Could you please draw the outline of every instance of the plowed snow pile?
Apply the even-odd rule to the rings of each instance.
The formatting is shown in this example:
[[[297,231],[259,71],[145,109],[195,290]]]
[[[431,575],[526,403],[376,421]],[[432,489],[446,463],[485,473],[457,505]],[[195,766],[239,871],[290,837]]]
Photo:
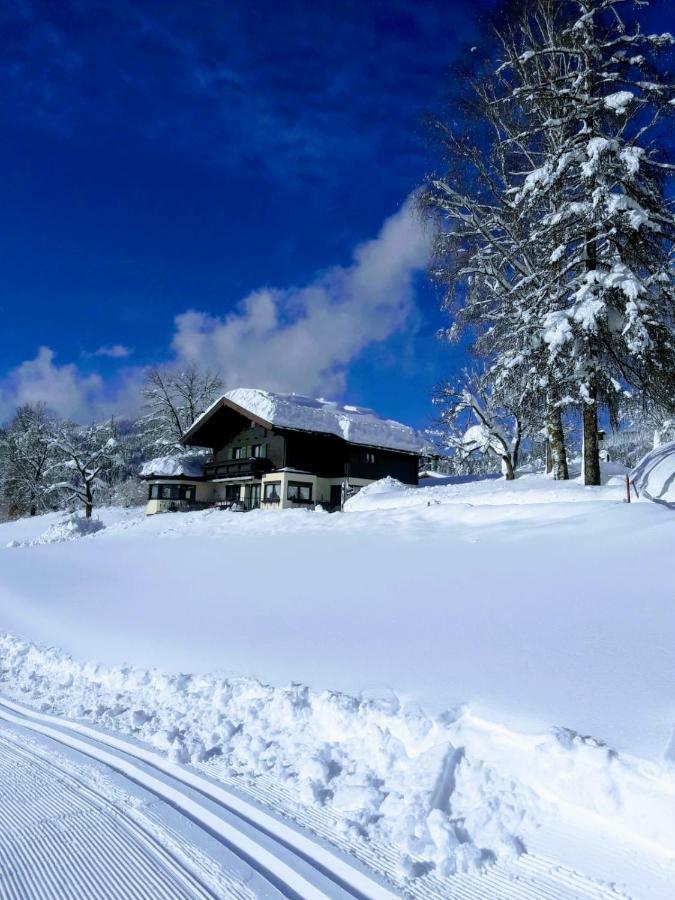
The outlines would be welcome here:
[[[71,515],[50,524],[46,530],[35,538],[24,542],[15,541],[8,542],[7,549],[25,546],[59,543],[72,540],[97,533],[105,527],[102,521],[97,518],[87,518],[77,515]]]

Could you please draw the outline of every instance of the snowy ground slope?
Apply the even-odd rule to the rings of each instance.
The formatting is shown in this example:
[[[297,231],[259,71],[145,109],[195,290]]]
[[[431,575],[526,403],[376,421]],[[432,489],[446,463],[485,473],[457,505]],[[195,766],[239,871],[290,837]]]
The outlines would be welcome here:
[[[357,694],[364,688],[387,688],[434,711],[468,701],[476,713],[519,729],[541,730],[555,724],[570,727],[642,756],[660,757],[675,725],[674,590],[670,561],[675,543],[675,518],[670,510],[648,502],[624,504],[622,484],[594,490],[572,483],[557,485],[533,475],[510,485],[502,481],[438,486],[405,494],[398,507],[336,515],[306,511],[235,513],[212,511],[145,518],[141,511],[107,510],[101,514],[106,528],[93,535],[62,543],[0,549],[0,629],[61,647],[81,658],[185,672],[215,671],[254,676],[278,685],[295,679],[313,687]],[[35,541],[55,520],[51,517],[0,525],[0,545]]]
[[[430,897],[428,879],[464,870],[475,873],[497,860],[500,873],[551,840],[556,820],[580,817],[600,834],[627,841],[636,858],[661,858],[666,869],[675,840],[675,759],[674,594],[672,569],[675,517],[669,509],[647,502],[624,504],[621,480],[598,490],[527,476],[510,485],[502,481],[434,485],[416,490],[389,484],[373,486],[343,515],[301,511],[239,514],[215,511],[144,518],[138,511],[104,510],[99,532],[48,544],[43,535],[59,533],[58,517],[0,525],[0,562],[0,629],[16,634],[1,644],[2,692],[11,691],[49,710],[134,734],[180,761],[219,767],[221,777],[266,778],[287,790],[304,817],[309,809],[324,809],[331,831],[360,846],[360,835],[391,848],[397,874],[420,874]],[[75,660],[25,644],[26,639],[55,644],[75,654]],[[586,870],[605,881],[611,873],[591,862]]]

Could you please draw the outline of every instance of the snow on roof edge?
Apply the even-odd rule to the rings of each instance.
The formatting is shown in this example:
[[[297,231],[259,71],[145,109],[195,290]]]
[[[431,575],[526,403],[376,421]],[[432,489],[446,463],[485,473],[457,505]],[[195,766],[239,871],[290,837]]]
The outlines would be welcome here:
[[[228,402],[237,406],[250,415],[277,427],[331,434],[352,443],[419,454],[423,446],[422,438],[414,429],[397,421],[383,418],[370,409],[307,396],[295,393],[285,394],[275,393],[254,388],[237,388],[226,393],[213,402],[205,412],[194,421],[187,433],[191,434],[201,422],[210,416],[221,403]]]
[[[177,477],[198,478],[203,476],[203,457],[193,456],[168,456],[158,457],[143,463],[140,470],[139,475],[146,478],[157,477]]]

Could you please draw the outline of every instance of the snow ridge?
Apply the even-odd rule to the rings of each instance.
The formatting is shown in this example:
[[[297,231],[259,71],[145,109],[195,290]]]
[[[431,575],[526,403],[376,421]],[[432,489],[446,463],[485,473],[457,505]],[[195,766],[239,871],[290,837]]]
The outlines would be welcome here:
[[[521,735],[475,717],[464,707],[431,717],[415,705],[404,705],[393,692],[368,692],[358,698],[335,692],[315,692],[299,683],[276,688],[251,678],[227,678],[216,675],[167,675],[157,670],[84,664],[61,652],[0,635],[1,689],[48,713],[88,721],[102,728],[132,735],[163,751],[173,763],[218,764],[212,771],[245,780],[265,775],[291,790],[300,809],[319,806],[335,818],[336,833],[385,842],[398,851],[400,877],[409,879],[432,870],[439,876],[479,872],[495,862],[512,861],[527,850],[528,836],[571,810],[580,811],[604,833],[616,828],[657,851],[671,853],[675,821],[675,782],[662,765],[618,754],[601,742],[561,728],[547,735]]]
[[[81,663],[55,649],[44,649],[5,634],[0,638],[1,686],[46,712],[86,720],[104,728],[132,734],[159,749],[176,763],[226,762],[229,773],[248,776],[267,774],[290,786],[303,806],[319,805],[333,811],[344,833],[387,841],[399,850],[401,872],[412,876],[422,861],[442,874],[479,871],[497,859],[512,859],[524,849],[519,830],[531,804],[527,789],[520,790],[491,771],[484,763],[453,743],[453,724],[463,711],[433,720],[417,707],[404,707],[394,694],[371,694],[356,698],[334,692],[316,693],[298,683],[279,689],[248,678],[221,678],[215,675],[167,675],[157,671]]]

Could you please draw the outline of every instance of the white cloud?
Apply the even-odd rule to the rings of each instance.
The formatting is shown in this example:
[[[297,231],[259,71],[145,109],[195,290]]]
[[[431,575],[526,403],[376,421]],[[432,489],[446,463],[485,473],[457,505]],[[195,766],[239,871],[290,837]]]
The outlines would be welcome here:
[[[348,367],[371,343],[384,341],[413,321],[415,275],[427,265],[428,241],[408,199],[400,211],[386,220],[376,238],[356,246],[350,266],[333,266],[303,287],[286,289],[260,288],[243,299],[234,312],[221,317],[190,309],[176,318],[169,365],[193,362],[220,372],[227,387],[256,386],[276,390],[335,395],[343,390]],[[141,401],[140,388],[146,372],[142,366],[126,367],[107,383],[99,373],[83,373],[74,363],[57,364],[53,349],[42,346],[34,359],[24,361],[0,382],[0,421],[8,418],[19,404],[43,402],[58,415],[82,421],[137,413]],[[124,359],[133,351],[121,344],[102,345],[92,356]]]
[[[133,351],[131,348],[121,344],[115,344],[111,345],[104,345],[100,347],[90,355],[97,357],[105,357],[113,359],[120,359],[127,358],[132,355]]]
[[[81,373],[75,364],[56,365],[54,361],[55,353],[48,347],[42,345],[34,359],[25,361],[9,373],[0,394],[0,406],[7,415],[11,413],[13,407],[28,403],[44,402],[49,409],[63,416],[79,418],[87,415],[96,397],[100,395],[103,389],[102,377],[96,374],[86,375]]]
[[[131,368],[121,375],[111,391],[99,373],[84,374],[74,363],[55,364],[55,352],[50,348],[42,345],[34,358],[23,362],[9,373],[0,384],[0,422],[10,418],[17,406],[28,403],[44,403],[50,411],[62,417],[84,422],[94,419],[99,420],[115,415],[132,414],[137,411],[140,401],[140,387],[143,371],[139,368]]]
[[[347,366],[371,343],[384,340],[404,327],[414,307],[414,275],[425,266],[428,256],[428,240],[408,200],[402,209],[386,221],[375,239],[359,245],[354,251],[352,265],[333,267],[302,288],[284,289],[263,288],[252,293],[242,301],[236,311],[223,317],[192,310],[177,316],[173,345],[178,361],[197,362],[220,372],[228,388],[239,386],[259,386],[279,390],[334,394],[343,389]]]

